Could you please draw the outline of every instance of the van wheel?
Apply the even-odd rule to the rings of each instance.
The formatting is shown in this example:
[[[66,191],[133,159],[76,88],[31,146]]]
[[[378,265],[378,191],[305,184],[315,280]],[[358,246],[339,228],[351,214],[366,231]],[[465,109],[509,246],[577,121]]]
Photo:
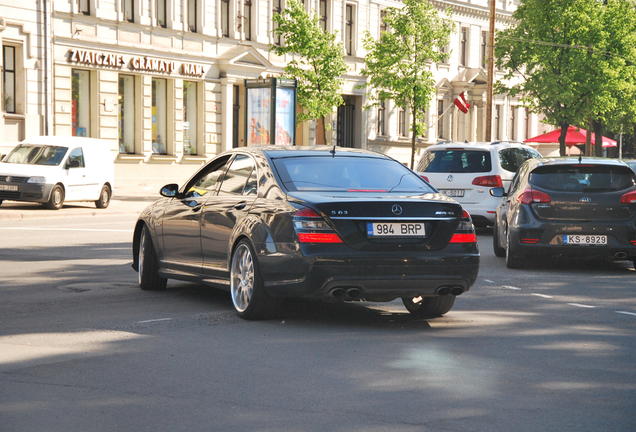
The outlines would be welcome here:
[[[50,209],[57,210],[61,209],[63,206],[65,197],[64,190],[61,185],[55,185],[52,190],[48,202],[45,203],[45,206]]]
[[[431,318],[440,316],[448,312],[454,304],[455,299],[455,295],[442,295],[444,296],[428,297],[403,297],[402,300],[404,305],[411,315],[417,318]]]
[[[4,200],[0,200],[0,207],[2,205],[3,201]]]
[[[100,195],[99,199],[95,201],[95,204],[97,208],[103,209],[107,208],[110,202],[111,197],[112,193],[111,189],[108,185],[104,185],[100,193]]]

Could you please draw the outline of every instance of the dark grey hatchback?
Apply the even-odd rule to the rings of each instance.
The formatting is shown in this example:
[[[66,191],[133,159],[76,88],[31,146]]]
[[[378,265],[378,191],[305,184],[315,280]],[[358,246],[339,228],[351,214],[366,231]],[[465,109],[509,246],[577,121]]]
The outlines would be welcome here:
[[[576,158],[531,159],[521,166],[507,193],[501,188],[490,189],[492,195],[505,197],[497,210],[496,221],[493,230],[493,244],[495,255],[506,258],[506,265],[511,268],[521,267],[533,258],[560,255],[567,257],[598,257],[613,260],[636,260],[636,175],[624,162],[610,159]]]
[[[437,316],[450,311],[456,296],[470,289],[478,273],[479,257],[474,229],[469,215],[455,201],[440,194],[413,172],[389,157],[368,151],[326,147],[273,147],[241,148],[220,155],[208,163],[180,188],[174,183],[161,189],[163,197],[143,211],[136,225],[133,242],[133,268],[138,271],[140,288],[145,289],[165,289],[167,278],[195,281],[228,288],[235,308],[240,316],[247,319],[264,318],[272,313],[282,298],[309,298],[337,301],[389,301],[400,297],[411,314],[421,317]]]

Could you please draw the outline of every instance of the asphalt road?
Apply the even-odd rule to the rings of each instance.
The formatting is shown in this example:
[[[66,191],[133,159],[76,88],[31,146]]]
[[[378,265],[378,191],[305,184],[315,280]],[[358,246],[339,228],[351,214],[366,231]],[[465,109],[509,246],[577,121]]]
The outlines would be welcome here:
[[[130,267],[130,235],[137,214],[147,203],[116,201],[106,211],[78,205],[53,212],[26,205],[0,208],[0,431],[467,431],[636,431],[636,325],[635,272],[630,263],[586,263],[546,262],[524,270],[507,270],[502,260],[493,256],[490,233],[479,234],[482,263],[479,279],[470,292],[458,298],[454,309],[441,319],[412,320],[401,304],[289,304],[283,318],[261,322],[244,322],[233,313],[227,293],[172,280],[164,293],[143,292],[136,287],[136,274]]]

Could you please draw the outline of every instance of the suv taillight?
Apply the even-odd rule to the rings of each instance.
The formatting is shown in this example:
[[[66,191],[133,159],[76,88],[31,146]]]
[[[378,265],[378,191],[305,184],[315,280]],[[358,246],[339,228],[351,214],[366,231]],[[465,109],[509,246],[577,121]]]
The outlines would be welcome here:
[[[636,203],[636,191],[631,191],[622,195],[620,199],[620,203],[627,204],[629,204]]]
[[[551,202],[551,198],[548,194],[541,191],[531,189],[527,189],[517,197],[517,201],[523,204],[543,203],[547,203]]]
[[[342,239],[320,215],[310,208],[303,208],[296,211],[293,216],[293,225],[300,243],[343,243]]]
[[[498,175],[494,175],[490,176],[482,176],[474,178],[472,182],[473,185],[489,187],[503,187],[503,183],[501,177]]]

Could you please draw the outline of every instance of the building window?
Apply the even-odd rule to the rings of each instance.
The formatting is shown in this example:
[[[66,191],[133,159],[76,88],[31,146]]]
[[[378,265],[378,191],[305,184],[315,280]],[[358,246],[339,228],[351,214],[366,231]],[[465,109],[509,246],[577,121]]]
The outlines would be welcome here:
[[[444,112],[444,101],[442,100],[438,100],[437,103],[437,113],[438,117],[437,128],[437,134],[439,139],[441,139],[445,137],[444,126],[444,120],[442,116]]]
[[[380,11],[379,20],[379,30],[380,34],[383,32],[387,31],[388,29],[385,19],[387,14],[385,9]]]
[[[347,55],[353,55],[354,47],[355,36],[354,34],[355,30],[354,15],[355,10],[353,5],[347,3],[345,10],[345,49]]]
[[[188,30],[192,32],[197,32],[197,0],[187,0],[187,20]]]
[[[167,133],[167,83],[166,79],[152,78],[152,127],[151,131],[152,141],[152,152],[155,154],[167,154],[167,147],[166,143]]]
[[[245,40],[252,40],[252,0],[245,0],[244,4],[243,28]]]
[[[3,66],[2,81],[3,87],[2,91],[3,99],[2,104],[3,110],[7,113],[16,113],[16,47],[4,45],[3,48]]]
[[[90,4],[89,0],[78,0],[77,3],[78,8],[78,12],[85,15],[90,15]]]
[[[482,68],[486,68],[487,58],[487,44],[488,32],[486,31],[482,31],[481,34],[481,64]]]
[[[468,29],[467,27],[463,27],[461,28],[460,39],[460,66],[466,66],[467,64],[467,56],[468,34]]]
[[[229,37],[230,19],[230,0],[221,0],[221,29],[223,37]]]
[[[85,137],[90,136],[90,118],[91,113],[90,106],[90,72],[86,70],[82,70],[72,69],[72,105],[71,109],[72,127],[72,135]]]
[[[323,31],[327,31],[328,15],[328,7],[327,0],[319,0],[319,17],[320,25]]]
[[[167,10],[166,5],[166,1],[168,0],[154,0],[157,2],[155,3],[156,9],[156,21],[157,25],[165,28],[167,26],[166,11]]]
[[[196,82],[188,81],[184,81],[183,86],[183,114],[184,118],[183,125],[183,153],[186,155],[197,155],[197,133],[198,129],[197,116],[197,108],[198,104],[197,91],[198,86]]]
[[[513,141],[515,140],[516,135],[516,131],[517,107],[515,106],[511,106],[511,108],[510,123],[508,140]]]
[[[501,105],[496,105],[495,108],[495,122],[493,134],[493,140],[496,141],[500,140],[501,115]]]
[[[119,137],[119,153],[135,154],[135,78],[131,75],[119,75],[119,88],[118,99],[119,111],[118,115]]]
[[[384,100],[380,102],[380,106],[379,104],[378,110],[377,117],[378,115],[377,126],[377,135],[381,136],[385,136],[386,134],[385,120],[386,110],[386,104]]]
[[[404,109],[400,109],[398,113],[398,130],[399,136],[404,137],[408,136],[407,135],[407,125],[406,112]]]
[[[124,17],[125,20],[129,22],[134,22],[134,0],[122,0],[121,6]]]
[[[274,16],[282,12],[282,0],[273,0],[272,21],[272,30],[273,32],[272,37],[275,45],[281,46],[281,38],[280,34],[275,33],[278,26],[275,20],[274,21]]]

